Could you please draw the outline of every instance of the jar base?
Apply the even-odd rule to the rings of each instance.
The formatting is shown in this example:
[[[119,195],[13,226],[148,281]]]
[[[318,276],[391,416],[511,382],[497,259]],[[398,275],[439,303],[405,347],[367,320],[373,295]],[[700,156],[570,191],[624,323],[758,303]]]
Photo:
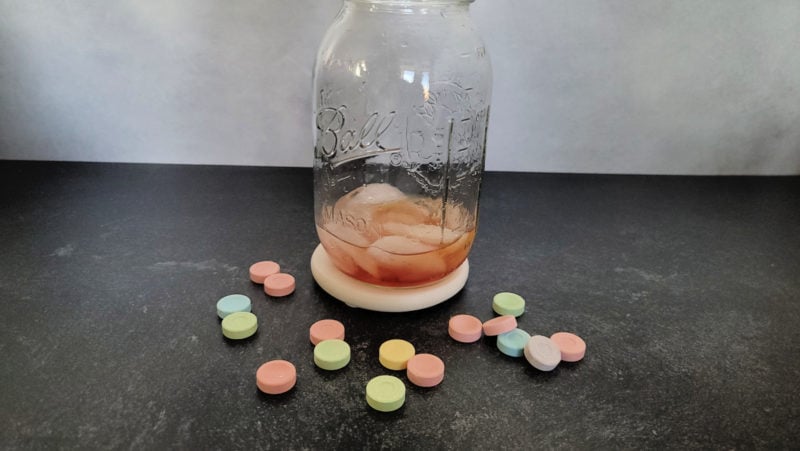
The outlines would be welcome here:
[[[345,274],[336,268],[321,243],[315,250],[311,258],[311,269],[314,279],[324,291],[349,306],[384,312],[404,312],[425,309],[450,299],[465,286],[469,272],[469,264],[467,259],[457,268],[439,281],[422,286],[412,287],[382,287],[357,280]]]

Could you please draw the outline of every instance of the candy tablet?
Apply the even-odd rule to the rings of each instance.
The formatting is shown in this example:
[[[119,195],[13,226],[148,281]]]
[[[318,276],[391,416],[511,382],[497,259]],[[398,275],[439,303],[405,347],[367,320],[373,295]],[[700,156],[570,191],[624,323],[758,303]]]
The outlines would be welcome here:
[[[288,274],[282,273],[278,273],[268,276],[264,281],[264,290],[267,295],[274,297],[282,297],[291,294],[295,289],[295,278]]]
[[[256,316],[249,312],[234,312],[223,318],[221,325],[223,335],[230,339],[242,339],[250,337],[256,332],[258,324]]]
[[[382,375],[374,378],[369,381],[366,387],[366,399],[369,406],[376,410],[383,412],[389,412],[397,410],[404,404],[405,398],[405,387],[402,381],[397,377],[386,375]]]
[[[548,338],[540,335],[535,335],[530,338],[524,349],[524,354],[529,363],[535,368],[544,371],[551,371],[557,366],[561,358],[561,353],[555,342]]]
[[[309,331],[310,341],[315,345],[324,340],[335,339],[344,340],[345,336],[345,328],[341,322],[331,319],[324,319],[316,322],[310,327]]]
[[[490,336],[494,336],[514,330],[517,326],[517,322],[515,317],[511,315],[504,315],[489,320],[483,323],[483,330],[485,335]]]
[[[351,353],[349,345],[341,339],[330,339],[319,342],[314,349],[314,362],[319,368],[331,371],[340,369],[346,366],[350,362]]]
[[[272,261],[260,261],[250,266],[249,270],[251,282],[263,284],[266,277],[280,272],[280,266],[276,263]]]
[[[424,353],[413,356],[407,363],[407,376],[410,382],[421,387],[432,387],[439,384],[444,378],[445,365],[441,359],[431,354]]]
[[[554,341],[560,350],[561,354],[561,360],[568,362],[576,362],[580,360],[584,357],[586,349],[586,344],[579,336],[566,332],[559,332],[554,334],[550,337],[552,341]]]
[[[393,370],[401,370],[406,369],[407,363],[415,354],[415,349],[412,344],[404,340],[396,339],[385,341],[379,348],[379,360],[382,365],[388,369]]]
[[[502,292],[494,295],[492,306],[495,312],[500,315],[510,315],[518,317],[524,313],[525,307],[525,300],[520,296],[514,293],[506,292]]]
[[[257,370],[256,377],[257,387],[263,392],[267,394],[281,394],[290,390],[296,384],[296,370],[293,364],[284,360],[272,360],[261,365]]]
[[[513,357],[519,357],[523,356],[525,346],[530,339],[530,335],[523,330],[517,328],[509,332],[497,336],[497,348],[504,354]]]
[[[239,312],[251,312],[251,300],[247,296],[239,294],[226,295],[218,301],[216,305],[218,317],[223,318],[232,313]]]
[[[483,326],[480,320],[472,315],[460,314],[450,318],[448,325],[448,334],[455,340],[464,343],[471,343],[480,339],[483,332]]]

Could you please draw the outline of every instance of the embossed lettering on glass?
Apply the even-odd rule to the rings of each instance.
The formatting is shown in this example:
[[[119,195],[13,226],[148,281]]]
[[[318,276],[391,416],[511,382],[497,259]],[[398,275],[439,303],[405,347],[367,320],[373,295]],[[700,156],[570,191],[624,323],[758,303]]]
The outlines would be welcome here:
[[[313,90],[315,217],[320,242],[338,270],[358,280],[384,286],[417,286],[440,280],[464,262],[475,238],[480,184],[485,158],[485,147],[491,92],[491,66],[483,43],[469,16],[469,1],[445,0],[346,0],[324,38],[315,62]]]

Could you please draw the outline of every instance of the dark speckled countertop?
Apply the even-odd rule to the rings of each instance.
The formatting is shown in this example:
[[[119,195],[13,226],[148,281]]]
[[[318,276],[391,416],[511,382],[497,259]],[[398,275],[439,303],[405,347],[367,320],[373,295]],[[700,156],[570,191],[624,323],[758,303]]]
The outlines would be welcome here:
[[[622,176],[489,173],[485,177],[478,236],[470,258],[472,271],[466,288],[452,300],[431,309],[407,314],[386,314],[348,308],[318,289],[311,277],[308,260],[317,242],[313,221],[310,169],[12,162],[0,163],[0,448],[153,449],[306,449],[751,448],[797,448],[800,434],[800,178]],[[491,296],[499,291],[516,291],[528,300],[520,328],[542,335],[566,329],[582,336],[589,346],[585,360],[545,373],[499,353],[492,338],[467,346],[447,338],[447,318],[461,312],[491,318]],[[406,406],[389,415],[372,411],[363,400],[369,378],[386,373],[376,358],[380,342],[397,336],[410,340],[420,352],[437,353],[448,366],[444,383],[430,390],[408,386]],[[314,368],[308,325],[326,316],[343,321],[354,354],[348,368],[333,373]],[[215,300],[231,292],[250,295],[261,326],[255,338],[236,343],[223,339],[215,312]],[[247,279],[248,264],[264,258],[276,260],[297,278],[297,290],[289,299],[270,299]],[[259,364],[274,358],[287,358],[297,365],[299,381],[290,393],[272,398],[258,393],[253,376]]]

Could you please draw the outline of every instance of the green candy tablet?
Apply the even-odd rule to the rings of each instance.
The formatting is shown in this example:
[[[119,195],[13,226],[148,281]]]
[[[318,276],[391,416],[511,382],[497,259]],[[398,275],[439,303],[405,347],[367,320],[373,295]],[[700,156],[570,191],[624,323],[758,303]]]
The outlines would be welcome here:
[[[525,307],[525,300],[520,296],[514,293],[506,292],[502,292],[494,295],[492,306],[495,312],[500,315],[511,315],[518,317],[524,313]]]
[[[341,369],[349,363],[351,354],[349,345],[345,341],[338,339],[330,339],[319,342],[314,349],[314,362],[319,368],[331,371]]]
[[[397,410],[404,404],[406,391],[404,383],[398,377],[387,375],[382,375],[374,378],[369,381],[366,387],[366,399],[369,406],[376,410],[383,412],[389,412]]]
[[[235,312],[226,316],[222,321],[222,331],[224,336],[230,339],[238,340],[250,337],[256,332],[258,324],[256,316],[249,312]]]

